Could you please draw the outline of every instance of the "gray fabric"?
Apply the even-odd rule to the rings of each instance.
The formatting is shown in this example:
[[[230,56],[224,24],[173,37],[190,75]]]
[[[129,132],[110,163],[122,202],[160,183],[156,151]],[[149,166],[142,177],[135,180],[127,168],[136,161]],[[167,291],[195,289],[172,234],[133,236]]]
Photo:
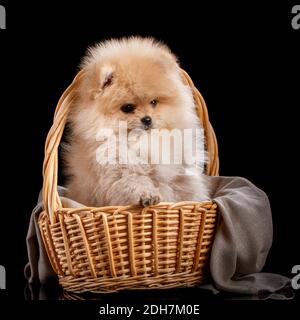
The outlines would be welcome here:
[[[268,198],[264,192],[256,187],[246,179],[238,177],[210,177],[212,188],[212,198],[218,205],[220,215],[220,219],[212,248],[210,264],[210,272],[216,289],[237,294],[252,295],[258,296],[263,299],[267,298],[280,299],[289,298],[293,296],[289,290],[283,291],[290,283],[290,279],[280,275],[260,272],[264,266],[269,251],[272,244],[273,232],[271,210]]]
[[[47,256],[37,222],[39,215],[42,211],[42,199],[40,193],[37,206],[33,209],[30,220],[29,227],[26,240],[28,257],[29,262],[25,265],[24,273],[27,280],[31,283],[39,281],[42,284],[46,284],[51,278],[55,278],[57,276],[53,270],[49,260]]]
[[[218,204],[220,216],[216,234],[211,253],[210,271],[213,282],[209,285],[201,286],[202,288],[211,290],[215,293],[222,291],[251,296],[280,299],[289,298],[282,290],[289,285],[290,279],[280,275],[260,272],[264,266],[272,241],[273,236],[271,211],[268,199],[265,193],[247,180],[239,177],[208,177],[212,192],[212,199]],[[25,274],[30,283],[37,281],[44,283],[55,276],[44,249],[37,223],[38,216],[42,210],[41,200],[39,196],[39,202],[32,214],[27,237],[27,245],[29,262],[25,268]],[[65,188],[59,187],[59,193],[65,207],[80,207],[78,203],[63,197]]]

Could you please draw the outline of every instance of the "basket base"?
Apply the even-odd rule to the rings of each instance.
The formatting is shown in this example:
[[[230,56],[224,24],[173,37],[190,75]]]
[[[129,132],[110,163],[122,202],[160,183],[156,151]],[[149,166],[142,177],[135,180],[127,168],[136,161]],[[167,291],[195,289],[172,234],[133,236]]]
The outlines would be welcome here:
[[[190,287],[197,285],[204,284],[208,278],[208,274],[203,272],[204,271],[191,273],[190,272],[171,274],[167,274],[151,277],[140,276],[124,278],[125,277],[119,277],[112,279],[99,279],[83,277],[79,278],[65,277],[60,277],[59,282],[65,291],[76,293],[111,293],[126,290],[140,290],[163,289]]]

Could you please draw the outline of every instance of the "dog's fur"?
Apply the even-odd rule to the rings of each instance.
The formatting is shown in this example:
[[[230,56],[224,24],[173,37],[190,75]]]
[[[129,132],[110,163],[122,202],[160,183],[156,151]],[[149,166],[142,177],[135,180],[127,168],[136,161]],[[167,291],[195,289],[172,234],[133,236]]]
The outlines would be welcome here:
[[[66,165],[66,172],[69,177],[67,188],[69,197],[88,206],[94,206],[140,204],[144,206],[155,204],[161,201],[171,202],[187,200],[198,201],[208,199],[208,190],[201,168],[188,168],[192,174],[186,174],[187,165],[169,164],[100,164],[96,160],[96,155],[102,143],[95,141],[100,128],[112,128],[117,135],[119,121],[128,121],[128,132],[138,128],[137,133],[153,128],[173,130],[172,129],[200,128],[200,123],[196,113],[195,106],[191,90],[183,81],[179,66],[175,57],[165,45],[152,39],[135,37],[118,40],[111,40],[101,43],[90,49],[81,66],[85,71],[85,75],[79,86],[77,97],[69,116],[70,132],[69,140],[64,152],[64,158]],[[134,112],[125,113],[121,110],[122,106],[129,103],[135,105]],[[151,116],[153,123],[151,127],[145,127],[140,120],[146,116]],[[191,148],[195,141],[191,141],[183,148]],[[156,106],[151,103],[155,98],[157,102]]]

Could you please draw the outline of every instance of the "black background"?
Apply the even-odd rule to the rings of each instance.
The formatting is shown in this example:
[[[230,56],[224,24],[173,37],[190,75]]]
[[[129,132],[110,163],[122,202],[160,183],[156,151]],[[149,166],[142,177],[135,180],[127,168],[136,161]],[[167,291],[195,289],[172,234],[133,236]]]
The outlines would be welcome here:
[[[274,241],[264,271],[279,273],[291,277],[291,268],[300,262],[300,224],[298,204],[298,133],[299,125],[298,116],[300,79],[299,52],[300,32],[291,28],[291,10],[293,3],[244,3],[202,2],[197,6],[192,2],[165,5],[149,2],[135,4],[100,2],[96,5],[91,2],[61,4],[34,4],[27,1],[22,4],[0,2],[7,9],[7,30],[0,30],[1,132],[1,177],[0,264],[5,266],[7,273],[7,290],[0,293],[7,300],[24,301],[24,286],[23,267],[27,260],[25,240],[30,214],[42,184],[41,172],[45,137],[50,127],[55,106],[60,96],[75,75],[80,59],[89,45],[106,38],[130,35],[153,36],[167,43],[180,60],[182,66],[190,75],[207,102],[211,121],[218,136],[221,168],[220,175],[246,177],[268,194],[272,206],[274,229]]]

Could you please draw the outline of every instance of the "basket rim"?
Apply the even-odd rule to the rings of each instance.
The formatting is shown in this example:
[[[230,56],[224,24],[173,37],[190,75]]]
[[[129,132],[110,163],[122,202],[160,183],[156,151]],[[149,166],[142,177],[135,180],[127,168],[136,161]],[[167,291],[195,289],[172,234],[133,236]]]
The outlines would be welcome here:
[[[147,207],[142,207],[137,205],[119,206],[90,207],[83,207],[71,208],[67,207],[55,209],[57,210],[54,213],[55,216],[63,214],[71,217],[78,216],[84,218],[91,214],[103,214],[107,216],[113,216],[119,214],[126,215],[130,215],[137,216],[149,213],[153,213],[155,211],[162,211],[166,214],[165,210],[169,214],[176,214],[176,211],[180,210],[184,211],[190,208],[186,208],[188,207],[196,206],[198,211],[192,213],[201,214],[208,211],[216,211],[218,207],[217,202],[213,201],[204,201],[200,202],[190,201],[176,202],[178,203],[168,202],[163,202],[156,205],[151,206]],[[42,213],[48,213],[44,209],[39,216],[39,220],[44,218]],[[137,211],[131,212],[132,209]]]

